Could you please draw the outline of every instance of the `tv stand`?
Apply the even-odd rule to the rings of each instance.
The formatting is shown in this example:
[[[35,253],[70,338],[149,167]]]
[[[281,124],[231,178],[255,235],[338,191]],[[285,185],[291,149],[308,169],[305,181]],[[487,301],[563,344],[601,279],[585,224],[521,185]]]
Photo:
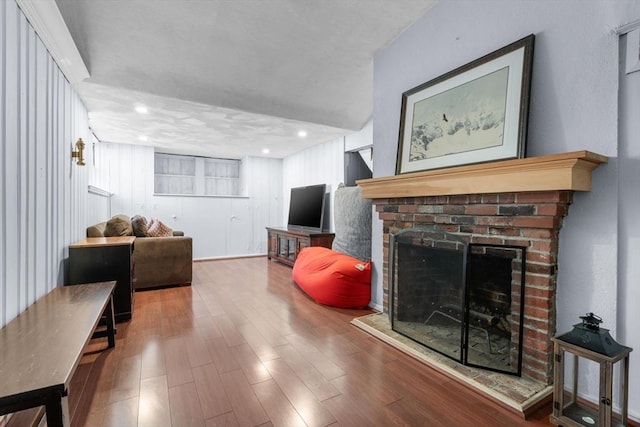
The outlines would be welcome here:
[[[268,239],[268,259],[272,259],[293,267],[298,254],[302,248],[313,246],[322,246],[330,249],[335,235],[332,233],[324,232],[313,229],[299,228],[289,228],[267,227]]]

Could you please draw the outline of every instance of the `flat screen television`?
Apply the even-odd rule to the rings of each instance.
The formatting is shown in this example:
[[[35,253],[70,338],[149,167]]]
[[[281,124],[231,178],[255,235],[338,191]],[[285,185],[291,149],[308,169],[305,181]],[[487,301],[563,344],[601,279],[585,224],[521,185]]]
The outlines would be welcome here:
[[[288,227],[300,227],[317,229],[321,231],[323,227],[323,220],[326,188],[326,184],[320,184],[301,187],[297,187],[291,188],[288,222]]]

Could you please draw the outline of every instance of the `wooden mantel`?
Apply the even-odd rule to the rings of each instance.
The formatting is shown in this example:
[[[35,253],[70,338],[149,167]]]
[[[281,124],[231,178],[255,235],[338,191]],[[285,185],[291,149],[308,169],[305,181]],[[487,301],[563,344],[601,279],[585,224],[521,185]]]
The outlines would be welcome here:
[[[529,158],[493,162],[435,170],[362,180],[356,181],[362,191],[362,198],[372,199],[469,194],[563,190],[587,191],[591,190],[591,172],[601,164],[609,161],[606,156],[583,150],[579,151]]]

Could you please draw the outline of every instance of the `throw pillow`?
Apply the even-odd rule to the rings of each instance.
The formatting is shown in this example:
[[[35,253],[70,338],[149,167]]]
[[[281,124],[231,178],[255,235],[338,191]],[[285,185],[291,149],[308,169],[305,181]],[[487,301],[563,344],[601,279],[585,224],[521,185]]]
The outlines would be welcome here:
[[[335,251],[343,253],[364,261],[369,261],[371,258],[371,250],[372,204],[371,200],[362,198],[360,186],[348,187],[341,183],[335,191],[334,202],[334,215],[335,237],[331,248]]]
[[[127,216],[118,215],[111,218],[107,223],[104,232],[104,236],[107,237],[128,236],[132,235],[132,230],[130,221]]]
[[[131,223],[132,227],[134,236],[139,237],[147,237],[147,222],[145,217],[137,215],[132,218]]]
[[[152,219],[147,231],[147,237],[169,237],[173,235],[173,230],[165,224],[159,220],[151,218]]]

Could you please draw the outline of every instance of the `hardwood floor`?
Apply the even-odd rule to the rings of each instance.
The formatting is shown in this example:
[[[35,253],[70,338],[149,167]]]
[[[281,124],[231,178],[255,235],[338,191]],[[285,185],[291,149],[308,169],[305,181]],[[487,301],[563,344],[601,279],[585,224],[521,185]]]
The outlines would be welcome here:
[[[154,426],[344,426],[549,426],[548,412],[540,411],[528,422],[470,392],[464,387],[350,325],[351,318],[370,313],[366,310],[342,310],[319,305],[310,300],[292,281],[290,268],[263,258],[195,262],[193,286],[136,292],[133,320],[118,325],[117,342],[115,349],[103,351],[105,344],[102,340],[93,340],[73,379],[70,389],[69,404],[73,426]]]

